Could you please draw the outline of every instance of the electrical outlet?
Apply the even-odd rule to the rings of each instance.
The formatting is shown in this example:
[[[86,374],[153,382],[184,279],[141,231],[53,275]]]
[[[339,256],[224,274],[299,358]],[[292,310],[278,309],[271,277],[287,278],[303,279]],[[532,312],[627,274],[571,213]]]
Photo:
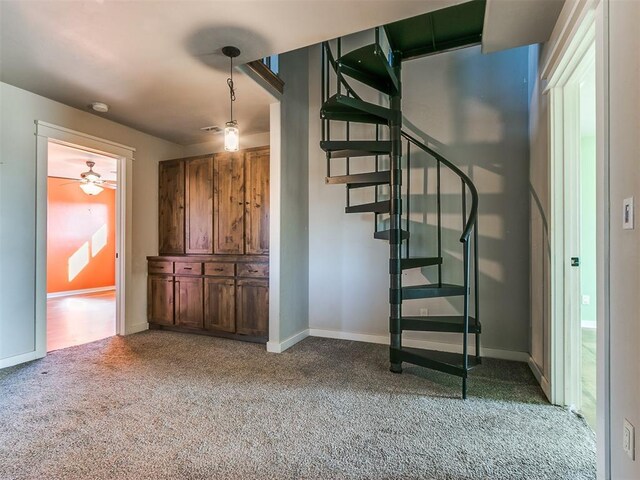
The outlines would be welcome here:
[[[428,308],[420,308],[420,316],[428,316]]]
[[[582,298],[582,304],[585,305],[590,305],[590,296],[588,295],[583,295]]]
[[[633,425],[626,419],[624,419],[623,430],[623,448],[625,452],[631,459],[631,460],[635,460],[635,430]]]

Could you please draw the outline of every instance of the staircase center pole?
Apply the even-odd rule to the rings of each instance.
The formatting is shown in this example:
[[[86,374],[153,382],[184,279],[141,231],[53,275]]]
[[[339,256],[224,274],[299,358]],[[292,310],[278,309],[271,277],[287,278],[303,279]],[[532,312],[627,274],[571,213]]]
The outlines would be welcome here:
[[[398,52],[394,52],[392,64],[398,83],[398,89],[396,94],[390,96],[390,108],[394,114],[389,124],[390,128],[391,153],[390,160],[390,282],[390,370],[395,373],[402,373],[402,362],[394,350],[399,353],[402,345],[401,340],[402,293],[402,276],[401,261],[402,239],[402,204],[401,200],[402,190],[402,173],[401,166],[402,150],[401,131],[402,127],[401,58]]]

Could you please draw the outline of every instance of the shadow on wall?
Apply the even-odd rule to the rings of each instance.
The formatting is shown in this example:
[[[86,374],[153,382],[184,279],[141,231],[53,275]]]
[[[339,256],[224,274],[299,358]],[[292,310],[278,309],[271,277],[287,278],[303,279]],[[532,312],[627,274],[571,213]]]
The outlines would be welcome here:
[[[407,62],[403,66],[403,107],[405,128],[442,154],[465,172],[476,184],[479,194],[479,256],[481,317],[484,325],[485,346],[520,351],[529,351],[529,218],[528,65],[528,47],[486,55],[481,54],[478,46]],[[411,232],[410,255],[437,255],[436,202],[436,160],[412,146],[411,151],[411,196],[404,201],[409,202]],[[462,245],[459,241],[463,223],[460,179],[443,167],[442,172],[442,210],[443,282],[462,282]],[[428,305],[430,314],[461,312],[462,300],[440,299]],[[437,281],[437,270],[432,268],[407,278],[406,283],[419,283],[424,276],[431,282]]]

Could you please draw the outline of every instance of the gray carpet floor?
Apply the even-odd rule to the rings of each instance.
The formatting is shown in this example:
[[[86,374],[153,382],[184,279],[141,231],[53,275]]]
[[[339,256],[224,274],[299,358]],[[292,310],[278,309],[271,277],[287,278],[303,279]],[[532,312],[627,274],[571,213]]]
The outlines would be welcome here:
[[[583,420],[568,411],[548,404],[525,364],[488,360],[474,372],[470,381],[470,399],[461,401],[458,379],[408,365],[401,376],[388,373],[386,346],[310,337],[281,355],[266,353],[263,346],[209,337],[154,331],[121,338],[113,338],[53,352],[44,359],[0,371],[0,479],[349,479],[595,479],[595,443],[593,434]]]

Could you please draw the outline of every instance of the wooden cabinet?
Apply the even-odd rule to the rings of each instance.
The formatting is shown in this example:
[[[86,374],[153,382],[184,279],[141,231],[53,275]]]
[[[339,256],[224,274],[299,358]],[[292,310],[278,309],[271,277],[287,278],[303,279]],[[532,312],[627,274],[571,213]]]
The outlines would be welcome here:
[[[198,277],[191,277],[181,276],[175,278],[175,325],[191,328],[202,329],[204,324],[203,321],[203,279]]]
[[[148,275],[148,300],[147,313],[149,322],[160,325],[174,325],[174,282],[173,277],[157,275]]]
[[[268,318],[269,313],[268,302],[268,280],[252,279],[242,279],[237,281],[237,305],[236,332],[240,334],[259,336],[268,336]]]
[[[244,249],[244,154],[239,152],[216,154],[214,158],[214,254],[242,254]]]
[[[159,248],[160,254],[179,254],[185,252],[184,239],[184,191],[185,187],[184,174],[184,162],[180,160],[160,162],[159,169]]]
[[[213,156],[206,156],[185,161],[185,196],[186,200],[185,221],[185,254],[204,254],[213,253]]]
[[[262,150],[246,152],[245,158],[245,254],[268,254],[269,250],[269,205],[270,195],[269,176],[270,172],[269,151],[262,148]]]
[[[268,336],[268,280],[270,168],[269,147],[260,147],[237,152],[226,152],[161,162],[159,168],[159,256],[148,257],[148,319],[152,327],[215,335],[264,343]]]
[[[236,331],[235,319],[236,315],[236,289],[234,279],[216,278],[205,278],[204,283],[205,294],[204,305],[204,327],[209,330],[218,330],[233,333]]]
[[[164,271],[174,271],[174,275],[162,274],[149,274],[149,323],[156,328],[166,328],[215,335],[220,335],[242,340],[265,342],[268,337],[269,304],[268,273],[268,256],[189,256],[183,255],[168,257],[149,257],[149,271],[158,269],[161,264]]]

